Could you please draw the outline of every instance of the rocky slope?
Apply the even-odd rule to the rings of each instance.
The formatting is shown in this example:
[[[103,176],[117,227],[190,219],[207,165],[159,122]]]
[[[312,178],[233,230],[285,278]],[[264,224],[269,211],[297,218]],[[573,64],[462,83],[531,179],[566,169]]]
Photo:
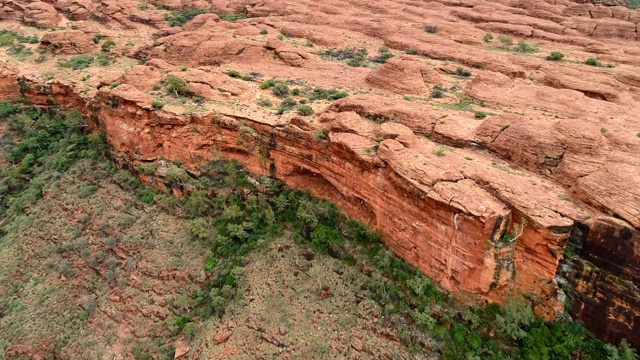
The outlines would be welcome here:
[[[639,11],[563,1],[380,1],[373,3],[354,0],[346,2],[281,1],[163,2],[163,9],[153,3],[100,1],[0,2],[0,17],[7,28],[23,35],[40,34],[40,44],[27,46],[42,52],[42,61],[3,53],[0,95],[6,99],[20,94],[39,105],[57,104],[81,110],[106,137],[116,159],[128,168],[162,159],[181,161],[198,174],[198,167],[218,152],[241,161],[254,173],[271,175],[343,206],[349,214],[380,229],[392,249],[452,292],[500,302],[513,293],[524,293],[537,304],[537,314],[552,319],[562,311],[565,296],[559,282],[573,299],[569,311],[595,332],[611,341],[624,337],[640,346],[639,294],[640,164],[640,105]],[[270,88],[260,89],[260,83],[272,77],[300,90],[292,99],[309,101],[317,87],[342,89],[350,94],[347,98],[309,102],[315,113],[308,117],[291,110],[279,115],[264,104],[281,101]],[[170,27],[162,17],[167,11],[187,8],[244,14],[247,18],[230,23],[213,14],[201,14],[181,27]],[[365,48],[370,57],[387,52],[396,55],[381,66],[369,58],[355,68],[326,55],[327,48]],[[106,50],[107,65],[74,70],[59,66],[59,60],[97,51],[110,39],[116,44]],[[187,90],[167,94],[168,79],[183,79]],[[577,255],[561,265],[570,238]],[[554,51],[563,52],[565,61],[546,61],[545,56]],[[161,167],[148,180],[162,187]],[[525,42],[513,46],[504,35]],[[230,70],[250,76],[241,79]],[[529,49],[535,41],[539,52]]]

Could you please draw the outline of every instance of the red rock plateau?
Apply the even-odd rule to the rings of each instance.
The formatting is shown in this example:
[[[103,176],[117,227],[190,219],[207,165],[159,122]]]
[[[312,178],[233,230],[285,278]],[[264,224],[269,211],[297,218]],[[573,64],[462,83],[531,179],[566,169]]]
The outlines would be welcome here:
[[[2,53],[0,97],[11,98],[21,95],[42,106],[60,105],[81,110],[96,130],[105,132],[115,161],[134,170],[138,164],[164,159],[181,161],[191,167],[193,175],[217,153],[241,161],[253,173],[270,175],[341,205],[350,215],[380,229],[389,247],[454,293],[496,301],[519,292],[535,301],[537,314],[551,319],[564,309],[565,288],[572,299],[570,313],[603,338],[614,341],[624,337],[640,347],[640,74],[640,11],[558,0],[496,1],[467,0],[229,1],[149,1],[80,0],[40,1],[0,0],[2,27],[24,35],[38,34],[41,42],[26,60]],[[308,117],[291,110],[279,115],[264,104],[281,101],[259,83],[272,77],[302,91],[297,101],[317,87],[347,91],[348,98],[308,102],[316,112]],[[327,48],[364,47],[372,57],[383,46],[396,56],[381,65],[370,62],[361,68],[320,56]],[[90,40],[99,33],[116,44],[108,50],[109,64],[74,70],[57,66],[59,61],[80,54],[96,54],[101,47]],[[163,17],[170,10],[209,9],[181,27],[170,27]],[[184,80],[192,97],[174,97],[161,86],[171,75]],[[498,35],[537,44],[539,52],[518,52]],[[236,22],[223,21],[212,13],[245,15]],[[544,57],[555,51],[564,53],[564,61],[547,61]],[[161,166],[149,181],[162,185]],[[597,58],[602,67],[585,65],[587,58]],[[232,70],[249,76],[241,79],[227,75]],[[442,96],[431,97],[437,84]],[[573,255],[563,262],[568,245]]]

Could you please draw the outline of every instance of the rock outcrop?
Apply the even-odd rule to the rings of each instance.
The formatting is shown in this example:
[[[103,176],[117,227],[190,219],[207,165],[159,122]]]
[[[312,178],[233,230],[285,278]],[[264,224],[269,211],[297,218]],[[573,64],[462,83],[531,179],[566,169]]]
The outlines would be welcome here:
[[[168,27],[159,2],[65,0],[53,3],[0,0],[0,17],[21,35],[37,31],[24,24],[51,27],[64,23],[65,28],[39,33],[42,46],[57,56],[18,61],[6,54],[0,74],[0,98],[9,98],[19,93],[42,107],[56,103],[82,111],[94,129],[105,132],[115,161],[130,168],[162,158],[186,163],[194,172],[211,157],[212,149],[244,163],[251,172],[278,177],[294,188],[307,189],[344,207],[350,215],[380,229],[389,247],[454,293],[470,293],[483,300],[500,301],[514,293],[523,293],[536,303],[536,313],[550,319],[563,310],[564,288],[572,302],[568,311],[606,340],[626,338],[639,346],[640,314],[638,235],[640,230],[640,114],[639,41],[640,11],[566,1],[519,1],[439,0],[428,3],[391,1],[302,2],[250,1],[164,1],[165,9],[207,9],[220,14],[241,13],[248,18],[232,22],[212,13],[198,15],[181,27]],[[99,49],[92,39],[97,33],[117,42],[105,66],[74,70],[57,68],[58,59]],[[395,56],[379,66],[363,58],[356,68],[322,55],[329,48],[365,48],[371,55],[384,46]],[[288,86],[296,102],[312,106],[315,114],[309,117],[271,108],[282,101],[266,81],[272,78]],[[167,89],[169,75],[185,82],[181,94]],[[547,54],[558,51],[569,61],[547,61]],[[151,179],[162,188],[162,173]]]

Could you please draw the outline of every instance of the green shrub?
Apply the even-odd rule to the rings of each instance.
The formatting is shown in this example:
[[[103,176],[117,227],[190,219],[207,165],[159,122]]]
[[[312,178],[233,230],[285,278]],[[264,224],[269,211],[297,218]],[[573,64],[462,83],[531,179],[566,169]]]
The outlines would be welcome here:
[[[242,13],[230,14],[216,13],[220,18],[221,20],[229,22],[235,22],[238,20],[246,18],[246,15]]]
[[[461,67],[458,67],[456,70],[455,74],[462,77],[468,77],[472,76],[472,73],[468,70]]]
[[[524,339],[527,335],[526,328],[536,320],[535,316],[531,308],[530,302],[521,297],[513,297],[507,299],[502,312],[496,316],[496,325],[498,330],[501,334],[514,340],[519,340]]]
[[[489,114],[487,112],[481,111],[476,111],[475,114],[475,118],[478,119],[482,119],[486,118]]]
[[[340,247],[343,243],[344,239],[341,232],[337,229],[328,226],[323,224],[319,224],[316,228],[310,235],[311,239],[311,245],[313,250],[324,253],[327,253],[330,246]]]
[[[446,91],[445,90],[441,85],[436,85],[432,90],[431,97],[434,98],[443,98],[444,96]]]
[[[320,52],[320,56],[324,59],[336,61],[343,61],[348,65],[354,67],[362,67],[366,65],[366,61],[368,52],[365,48],[356,49],[355,47],[350,47],[346,48],[340,49],[331,48],[324,51]]]
[[[268,30],[264,29],[263,28],[260,32],[261,35],[266,35],[268,34]]]
[[[440,157],[445,155],[446,150],[447,152],[447,147],[443,146],[441,146],[433,152],[435,155]]]
[[[544,59],[551,61],[561,61],[563,60],[565,55],[563,53],[555,51],[556,52],[552,52]]]
[[[599,59],[595,58],[588,58],[585,62],[585,64],[592,66],[599,67],[604,67],[603,63],[601,63]]]
[[[272,101],[266,98],[263,98],[258,101],[258,105],[262,107],[272,107],[273,105]]]
[[[16,58],[20,61],[24,61],[28,57],[32,55],[34,55],[33,54],[32,50],[26,47],[25,45],[21,44],[12,44],[7,50],[7,54],[11,55]]]
[[[317,138],[323,140],[327,140],[328,138],[325,133],[321,130],[316,130],[314,133],[316,137]]]
[[[1,35],[0,36],[0,46],[3,46],[1,47],[12,45],[16,38],[15,33],[11,32],[12,33],[5,33]]]
[[[509,36],[504,35],[500,35],[499,34],[498,39],[502,45],[502,47],[507,48],[511,47],[513,44],[513,38]]]
[[[376,56],[369,59],[371,62],[383,64],[384,63],[391,58],[394,57],[394,54],[390,52],[390,50],[386,47],[381,47],[379,50],[379,54]]]
[[[152,103],[152,105],[153,109],[160,110],[164,107],[165,104],[163,102],[156,100],[155,99]]]
[[[163,82],[167,88],[167,94],[174,94],[176,97],[181,96],[187,96],[191,95],[191,91],[188,88],[186,81],[173,75],[170,75],[165,78]]]
[[[178,26],[182,26],[191,20],[198,15],[208,13],[210,13],[210,11],[206,9],[182,9],[184,10],[175,11],[164,15],[164,19],[169,23],[169,25],[173,27]]]
[[[74,70],[79,70],[87,68],[94,62],[94,57],[90,55],[86,54],[82,54],[68,59],[61,59],[57,62],[59,66],[65,68],[71,68]]]
[[[264,90],[267,89],[268,89],[276,85],[276,80],[272,78],[272,79],[265,80],[260,86],[260,88]]]
[[[107,40],[102,44],[101,48],[106,51],[117,45],[116,44],[115,41],[111,40]]]
[[[407,54],[412,55],[416,55],[418,54],[418,50],[414,48],[407,48],[403,51]]]
[[[227,72],[227,76],[228,75],[233,78],[239,78],[241,77],[241,73],[235,70],[231,70]]]
[[[428,25],[425,28],[426,33],[435,34],[439,31],[438,30],[437,26],[432,25]]]
[[[492,41],[494,37],[492,33],[486,33],[483,37],[483,41],[487,43]]]
[[[516,52],[523,53],[533,53],[538,52],[538,48],[537,44],[532,43],[528,43],[523,40],[520,40],[515,50]]]
[[[290,91],[288,86],[284,83],[277,83],[272,89],[273,94],[278,97],[283,98],[287,97],[288,96]]]
[[[96,44],[98,44],[102,38],[106,37],[105,36],[100,34],[96,34],[92,39],[92,41]]]
[[[309,116],[313,114],[314,112],[313,108],[311,106],[307,105],[302,105],[297,108],[298,115],[299,114],[303,116]]]

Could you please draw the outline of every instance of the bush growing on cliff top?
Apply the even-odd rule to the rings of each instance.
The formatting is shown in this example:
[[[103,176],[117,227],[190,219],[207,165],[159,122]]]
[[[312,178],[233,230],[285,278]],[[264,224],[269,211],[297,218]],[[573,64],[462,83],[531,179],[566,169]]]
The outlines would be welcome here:
[[[504,35],[500,35],[499,34],[498,39],[502,45],[503,48],[508,48],[512,46],[513,44],[513,38],[509,36]]]
[[[438,30],[437,26],[433,25],[428,25],[425,28],[426,33],[435,34],[439,31]]]
[[[299,114],[303,116],[309,116],[313,114],[314,112],[313,108],[311,106],[307,105],[302,105],[297,108],[298,115]]]
[[[192,20],[195,16],[202,14],[209,13],[212,11],[205,9],[182,9],[184,10],[175,11],[164,15],[164,19],[169,23],[169,25],[173,27],[178,26],[182,26],[186,23]]]
[[[191,95],[191,91],[188,88],[186,81],[173,75],[168,75],[163,82],[167,88],[167,93],[170,94],[177,96],[175,97],[182,96],[187,96]]]
[[[545,59],[549,61],[561,61],[563,60],[565,55],[564,54],[560,52],[554,51],[555,52],[551,52]]]
[[[538,52],[538,48],[537,44],[532,43],[528,43],[523,40],[520,40],[515,50],[516,52],[523,53],[533,53]]]

